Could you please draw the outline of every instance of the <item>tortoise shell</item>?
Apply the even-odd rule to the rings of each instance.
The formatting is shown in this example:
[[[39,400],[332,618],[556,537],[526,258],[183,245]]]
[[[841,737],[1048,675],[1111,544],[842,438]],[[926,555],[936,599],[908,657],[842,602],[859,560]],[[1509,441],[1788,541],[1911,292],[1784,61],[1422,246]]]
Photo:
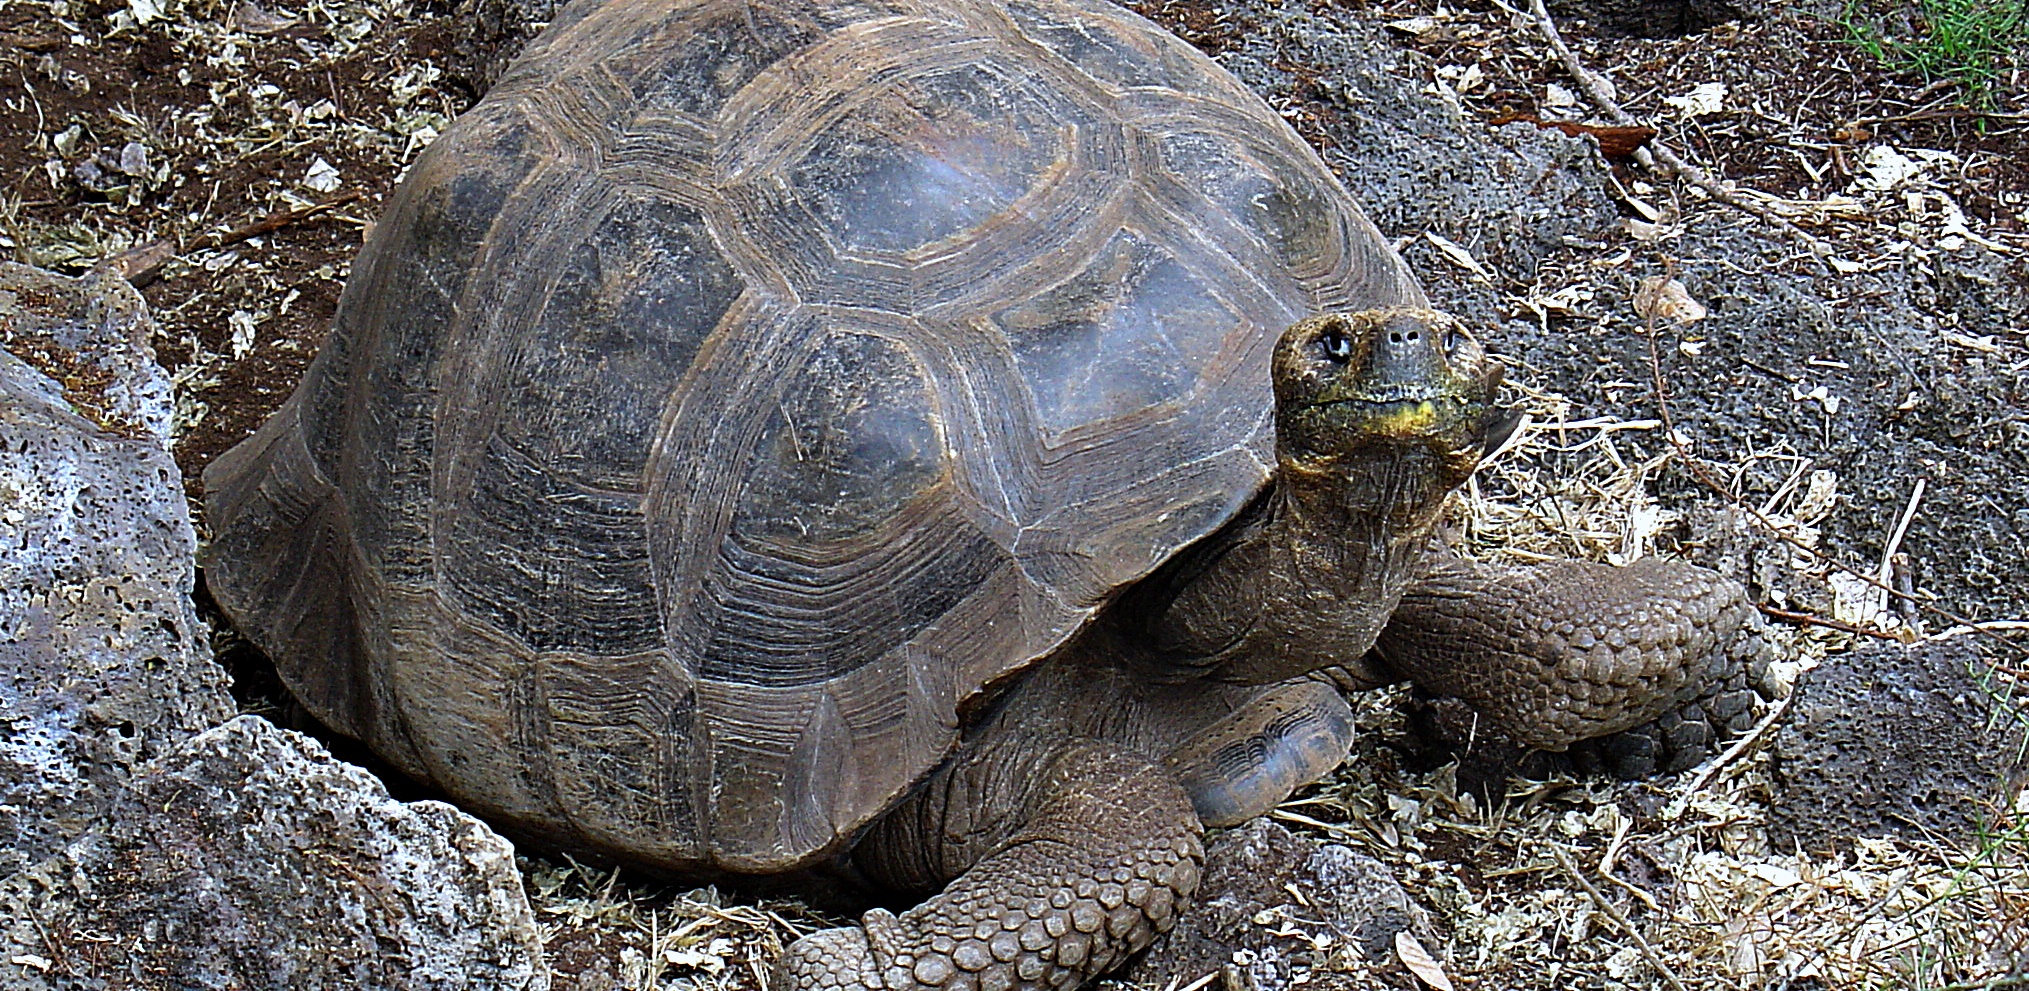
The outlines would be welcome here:
[[[485,97],[416,160],[356,263],[327,342],[288,405],[206,474],[213,528],[209,586],[314,713],[480,812],[545,842],[691,875],[793,871],[836,853],[947,755],[981,693],[1061,646],[1122,588],[1225,522],[1262,487],[1274,462],[1269,357],[1281,328],[1315,311],[1423,302],[1402,264],[1315,155],[1278,116],[1210,60],[1142,19],[1096,0],[576,0]]]

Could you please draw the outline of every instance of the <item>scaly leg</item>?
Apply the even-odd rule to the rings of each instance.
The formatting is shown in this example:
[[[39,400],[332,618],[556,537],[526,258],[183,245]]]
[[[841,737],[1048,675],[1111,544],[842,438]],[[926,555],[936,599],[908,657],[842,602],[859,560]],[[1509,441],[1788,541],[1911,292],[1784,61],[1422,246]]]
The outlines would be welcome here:
[[[977,991],[1073,988],[1104,972],[1172,927],[1179,909],[1196,889],[1202,860],[1201,826],[1181,786],[1155,762],[1100,741],[1067,741],[1031,761],[1001,752],[956,762],[874,828],[857,855],[869,873],[900,886],[915,886],[963,870],[942,892],[898,916],[879,909],[866,912],[860,926],[821,931],[795,942],[783,957],[782,970],[791,989],[859,989]]]
[[[1761,677],[1758,636],[1742,629],[1758,618],[1739,584],[1695,565],[1648,559],[1623,568],[1573,561],[1528,568],[1500,568],[1433,554],[1427,575],[1411,588],[1379,639],[1376,651],[1385,665],[1431,692],[1467,702],[1496,738],[1538,750],[1561,751],[1575,743],[1654,724],[1623,742],[1628,754],[1602,753],[1612,770],[1639,770],[1643,761],[1666,768],[1710,743],[1716,733],[1736,729],[1752,699],[1748,683]]]

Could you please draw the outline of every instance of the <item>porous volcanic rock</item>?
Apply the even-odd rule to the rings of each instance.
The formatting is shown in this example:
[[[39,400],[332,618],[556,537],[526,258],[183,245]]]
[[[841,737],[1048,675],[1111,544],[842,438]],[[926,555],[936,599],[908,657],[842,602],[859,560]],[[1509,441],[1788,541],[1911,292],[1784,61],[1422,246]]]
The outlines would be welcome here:
[[[136,767],[233,714],[224,674],[210,659],[206,629],[190,605],[195,537],[168,445],[169,382],[146,348],[153,326],[137,293],[117,277],[96,276],[76,281],[20,265],[0,263],[0,344],[34,361],[37,367],[0,350],[0,571],[0,876],[51,855],[87,828],[123,788]]]
[[[1896,836],[1966,841],[1983,818],[1991,821],[1996,801],[2020,788],[2025,773],[2023,729],[2007,718],[1974,673],[1986,669],[1970,636],[1950,640],[1916,645],[1878,644],[1835,657],[1800,678],[1789,718],[1778,728],[1770,744],[1776,790],[1770,809],[1770,838],[1783,850],[1796,844],[1825,853],[1850,838]]]
[[[478,821],[441,802],[399,803],[367,771],[335,760],[314,740],[244,715],[199,736],[140,772],[105,821],[56,857],[0,883],[0,919],[13,920],[0,939],[0,987],[531,989],[549,986],[533,919],[509,843]]]

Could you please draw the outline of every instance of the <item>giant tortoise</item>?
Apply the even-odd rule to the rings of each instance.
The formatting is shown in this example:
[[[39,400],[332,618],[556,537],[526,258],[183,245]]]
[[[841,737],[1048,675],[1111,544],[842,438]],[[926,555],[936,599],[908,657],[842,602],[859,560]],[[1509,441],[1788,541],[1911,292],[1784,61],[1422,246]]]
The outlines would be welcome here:
[[[1168,927],[1196,884],[1202,830],[1255,816],[1344,758],[1352,721],[1339,689],[1412,679],[1469,700],[1528,744],[1549,749],[1663,718],[1721,681],[1746,607],[1740,586],[1687,564],[1496,571],[1450,556],[1430,538],[1445,499],[1517,423],[1495,396],[1501,369],[1458,321],[1432,311],[1405,266],[1292,128],[1211,61],[1137,17],[1097,0],[575,0],[479,103],[415,161],[355,265],[327,341],[293,397],[260,431],[209,469],[209,588],[311,713],[526,841],[689,878],[846,878],[927,899],[794,944],[782,965],[793,988],[1067,988],[1102,972]]]

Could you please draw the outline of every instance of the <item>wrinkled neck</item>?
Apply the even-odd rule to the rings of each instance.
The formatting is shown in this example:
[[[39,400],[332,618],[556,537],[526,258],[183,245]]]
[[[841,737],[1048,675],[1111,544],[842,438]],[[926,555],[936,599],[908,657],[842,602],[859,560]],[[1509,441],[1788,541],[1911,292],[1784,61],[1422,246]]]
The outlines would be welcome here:
[[[1141,637],[1159,676],[1197,676],[1255,684],[1278,682],[1329,666],[1352,664],[1368,651],[1409,583],[1451,488],[1450,475],[1419,447],[1320,461],[1285,459],[1269,489],[1237,520],[1185,553],[1132,592],[1125,614],[1145,626]]]

